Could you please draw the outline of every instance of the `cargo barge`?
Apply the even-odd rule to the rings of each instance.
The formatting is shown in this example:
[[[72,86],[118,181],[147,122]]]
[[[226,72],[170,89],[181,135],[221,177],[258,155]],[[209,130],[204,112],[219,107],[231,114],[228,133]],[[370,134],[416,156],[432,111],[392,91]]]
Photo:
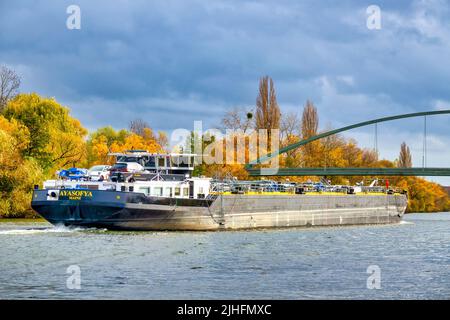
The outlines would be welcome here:
[[[339,226],[346,225],[382,224],[398,223],[402,218],[407,205],[407,197],[405,193],[374,186],[337,186],[309,183],[300,184],[292,183],[279,183],[267,180],[255,181],[240,181],[233,179],[225,181],[219,181],[204,177],[193,177],[188,174],[181,174],[175,169],[193,168],[190,164],[186,166],[173,166],[164,171],[161,167],[153,172],[149,169],[144,173],[119,174],[108,181],[96,181],[52,180],[46,181],[42,189],[35,187],[31,204],[33,209],[52,224],[105,228],[113,230],[226,230],[283,227]],[[167,161],[172,161],[175,155],[171,155]]]

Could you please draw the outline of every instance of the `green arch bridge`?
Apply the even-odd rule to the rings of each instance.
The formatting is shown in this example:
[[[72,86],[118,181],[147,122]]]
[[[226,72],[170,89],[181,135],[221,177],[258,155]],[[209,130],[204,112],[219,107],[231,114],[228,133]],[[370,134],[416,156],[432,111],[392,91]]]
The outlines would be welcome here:
[[[418,117],[425,117],[425,136],[426,134],[426,117],[434,115],[450,114],[450,110],[438,110],[405,114],[380,118],[362,122],[325,132],[301,141],[289,145],[259,158],[246,165],[246,169],[251,176],[450,176],[450,168],[437,168],[425,167],[401,168],[365,168],[361,167],[355,168],[341,168],[333,167],[311,168],[254,168],[255,165],[263,163],[279,155],[295,149],[317,140],[342,132],[356,128],[384,122],[407,118]]]

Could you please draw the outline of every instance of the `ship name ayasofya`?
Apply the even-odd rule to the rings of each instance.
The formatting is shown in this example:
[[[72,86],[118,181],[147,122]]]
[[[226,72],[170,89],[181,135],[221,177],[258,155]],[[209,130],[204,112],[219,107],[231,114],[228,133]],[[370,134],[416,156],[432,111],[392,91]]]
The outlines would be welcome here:
[[[143,164],[146,170],[142,173],[124,173],[105,181],[97,181],[49,180],[44,182],[44,187],[35,186],[32,201],[32,208],[52,224],[57,224],[104,228],[119,230],[224,230],[281,227],[329,226],[396,223],[401,220],[407,205],[407,197],[405,193],[372,184],[368,186],[335,186],[324,183],[278,183],[270,180],[240,181],[235,179],[217,180],[206,177],[192,177],[195,154],[153,154],[145,152],[127,152],[113,155],[117,162],[137,162]]]

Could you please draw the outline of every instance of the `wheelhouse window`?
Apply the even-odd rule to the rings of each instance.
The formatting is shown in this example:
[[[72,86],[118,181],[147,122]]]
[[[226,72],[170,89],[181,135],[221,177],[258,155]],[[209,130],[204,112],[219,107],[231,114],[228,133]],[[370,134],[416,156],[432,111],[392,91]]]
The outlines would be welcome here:
[[[157,196],[162,196],[163,194],[163,188],[161,187],[155,187],[154,186],[152,195]]]
[[[178,160],[178,165],[179,167],[183,167],[184,168],[189,167],[189,157],[184,156],[180,156]]]
[[[89,169],[91,171],[101,171],[106,167],[102,165],[96,165],[98,166],[94,166]]]
[[[170,166],[173,167],[178,167],[179,165],[179,157],[177,156],[171,156],[170,159]]]
[[[127,167],[127,164],[125,163],[118,163],[114,164],[111,168],[113,170],[119,170],[117,171],[124,169],[128,168]]]
[[[148,159],[148,160],[145,165],[147,167],[155,168],[156,164],[155,158],[154,156],[150,156]]]
[[[176,196],[180,196],[181,194],[181,188],[179,187],[175,187],[174,194]]]

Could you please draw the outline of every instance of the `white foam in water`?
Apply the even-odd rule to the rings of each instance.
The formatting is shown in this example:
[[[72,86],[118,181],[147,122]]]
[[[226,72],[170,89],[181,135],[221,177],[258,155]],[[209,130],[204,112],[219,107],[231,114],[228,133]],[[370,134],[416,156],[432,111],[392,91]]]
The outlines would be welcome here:
[[[70,227],[62,225],[58,225],[50,228],[21,229],[3,230],[0,231],[0,235],[27,235],[43,233],[65,233],[85,231],[103,231],[107,229],[86,228],[80,227]]]
[[[409,221],[401,220],[399,224],[414,224],[414,222]]]

